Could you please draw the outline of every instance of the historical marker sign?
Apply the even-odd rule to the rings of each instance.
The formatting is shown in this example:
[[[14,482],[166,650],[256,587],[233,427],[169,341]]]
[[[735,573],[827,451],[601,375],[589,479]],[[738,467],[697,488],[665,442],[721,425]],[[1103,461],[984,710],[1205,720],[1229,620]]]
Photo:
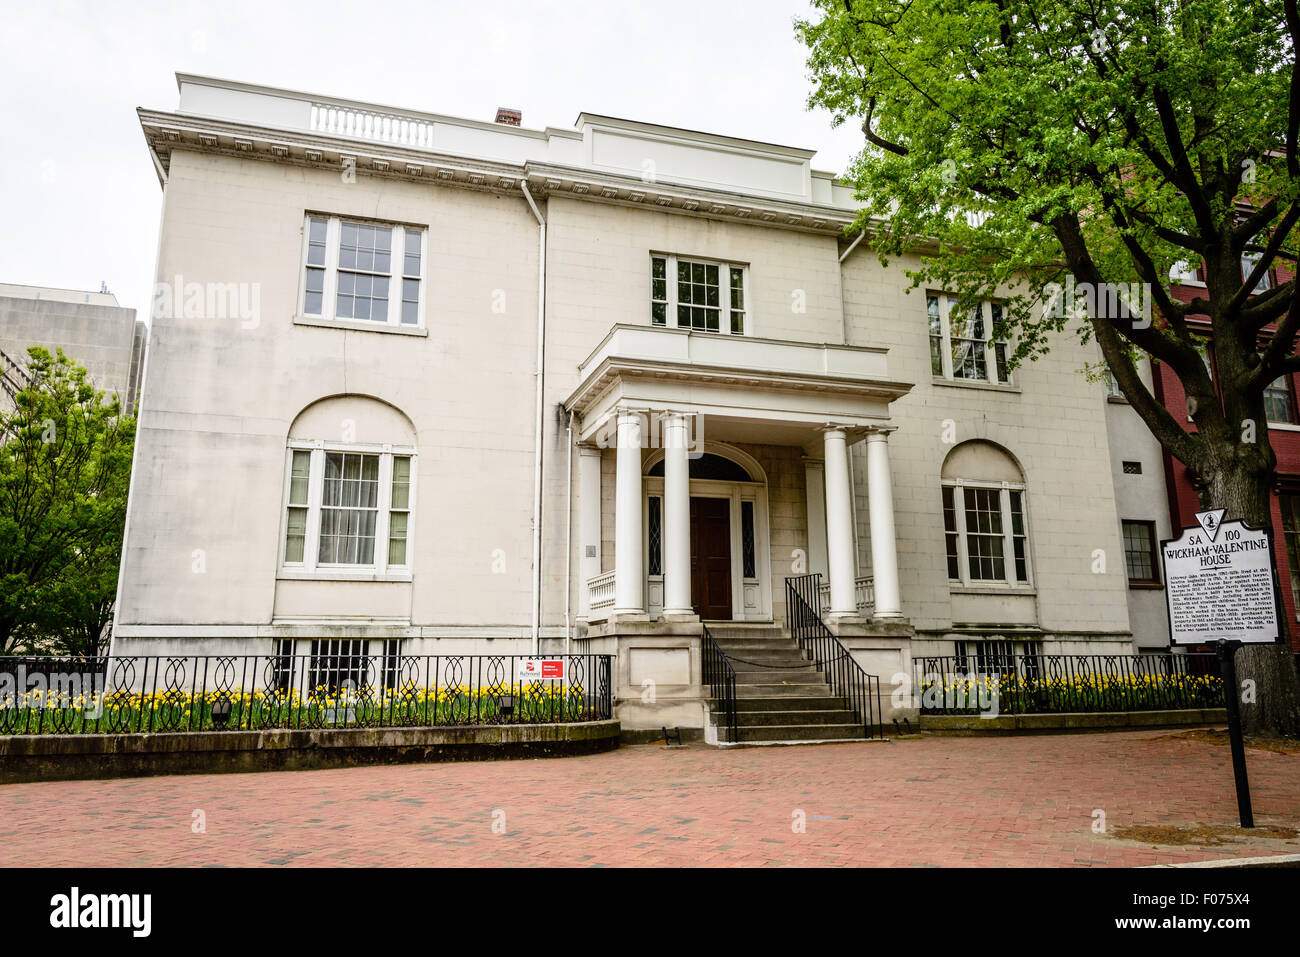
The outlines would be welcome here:
[[[1162,556],[1172,644],[1194,645],[1220,641],[1259,643],[1278,641],[1279,625],[1272,543],[1267,530],[1253,528],[1238,520],[1223,521],[1223,508],[1197,514],[1197,526],[1184,529],[1178,539],[1162,542]]]

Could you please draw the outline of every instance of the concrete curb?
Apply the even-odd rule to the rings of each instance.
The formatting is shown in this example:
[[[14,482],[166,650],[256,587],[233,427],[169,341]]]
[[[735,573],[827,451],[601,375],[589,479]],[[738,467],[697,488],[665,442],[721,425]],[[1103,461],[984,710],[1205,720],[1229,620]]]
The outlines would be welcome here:
[[[620,722],[614,720],[566,724],[393,728],[320,729],[94,735],[26,735],[0,736],[0,784],[63,780],[146,776],[158,774],[233,773],[272,770],[305,770],[381,764],[568,756],[603,752],[619,747]]]
[[[1300,867],[1300,853],[1244,858],[1235,858],[1166,864],[1147,865],[1144,869],[1167,868],[1206,868],[1259,867]]]
[[[992,718],[983,718],[978,715],[921,715],[918,724],[920,730],[935,733],[958,734],[1003,734],[1121,730],[1211,725],[1221,725],[1227,722],[1226,710],[1222,708],[1121,712],[1002,715]]]

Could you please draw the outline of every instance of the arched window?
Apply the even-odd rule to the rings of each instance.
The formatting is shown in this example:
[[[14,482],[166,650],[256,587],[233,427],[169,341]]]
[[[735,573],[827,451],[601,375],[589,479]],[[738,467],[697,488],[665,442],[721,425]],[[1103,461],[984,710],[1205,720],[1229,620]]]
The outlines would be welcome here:
[[[360,396],[340,396],[319,401],[302,412],[290,427],[286,460],[281,566],[286,571],[329,578],[352,572],[405,574],[410,573],[416,454],[414,429],[404,414],[378,400]]]
[[[742,465],[726,457],[712,453],[704,453],[688,460],[689,475],[690,479],[705,480],[750,482],[754,480]],[[647,474],[651,476],[664,477],[665,462],[661,459],[651,467]]]
[[[948,573],[950,580],[964,584],[989,584],[1026,585],[1031,583],[1024,476],[1015,460],[1002,448],[990,442],[968,441],[955,447],[944,461],[941,485]]]

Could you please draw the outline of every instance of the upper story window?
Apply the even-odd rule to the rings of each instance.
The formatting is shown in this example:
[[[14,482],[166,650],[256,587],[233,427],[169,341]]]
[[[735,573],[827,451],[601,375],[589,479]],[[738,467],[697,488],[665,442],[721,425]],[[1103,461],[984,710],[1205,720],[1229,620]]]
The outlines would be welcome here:
[[[1267,421],[1271,423],[1286,424],[1295,424],[1297,419],[1291,393],[1289,376],[1283,375],[1274,381],[1265,388],[1263,395]]]
[[[744,265],[712,261],[692,260],[670,255],[651,255],[651,322],[655,325],[742,335],[746,332],[746,288],[747,270]]]
[[[425,230],[416,227],[359,221],[347,218],[307,215],[304,230],[304,267],[300,313],[304,316],[418,328],[423,324],[425,277]]]
[[[1001,319],[1002,305],[996,302],[982,300],[974,309],[960,310],[956,297],[932,293],[927,296],[932,375],[943,378],[1005,384],[1010,381],[1006,360],[1006,343],[991,339],[994,324]]]
[[[1243,253],[1241,257],[1241,268],[1243,281],[1249,277],[1262,258],[1262,253]],[[1272,287],[1271,270],[1266,270],[1253,290],[1253,294],[1259,294],[1265,292]]]

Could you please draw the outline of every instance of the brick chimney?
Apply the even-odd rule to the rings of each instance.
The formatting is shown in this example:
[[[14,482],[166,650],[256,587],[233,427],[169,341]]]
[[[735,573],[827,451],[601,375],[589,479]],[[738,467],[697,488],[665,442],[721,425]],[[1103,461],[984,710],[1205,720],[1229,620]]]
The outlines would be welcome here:
[[[518,127],[521,126],[522,116],[521,111],[514,109],[499,107],[496,114],[495,122],[500,124]]]

